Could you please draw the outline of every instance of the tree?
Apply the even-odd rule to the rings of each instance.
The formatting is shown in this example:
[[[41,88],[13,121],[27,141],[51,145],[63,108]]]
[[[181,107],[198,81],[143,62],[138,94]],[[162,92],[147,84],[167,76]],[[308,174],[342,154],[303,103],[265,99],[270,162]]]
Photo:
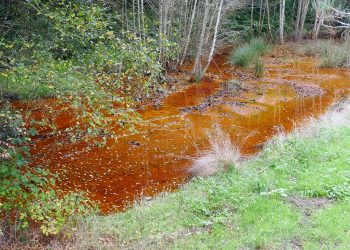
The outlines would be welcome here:
[[[193,7],[193,8],[191,16],[190,23],[187,35],[185,40],[185,44],[184,49],[182,55],[182,57],[180,61],[180,65],[182,65],[183,64],[185,60],[187,55],[187,51],[189,46],[190,41],[193,27],[194,21],[196,14],[197,4],[198,0],[195,0]]]
[[[194,74],[197,79],[200,79],[203,73],[202,71],[202,67],[201,63],[203,47],[204,43],[204,38],[207,26],[209,9],[210,7],[209,0],[205,0],[204,9],[204,13],[202,22],[202,26],[200,35],[199,39],[199,43],[195,60],[193,71]]]
[[[307,13],[309,8],[310,0],[298,0],[297,19],[296,17],[295,28],[295,38],[298,42],[299,41],[301,40],[303,36],[303,32],[306,18]]]
[[[347,33],[350,29],[350,12],[343,11],[338,8],[333,7],[335,4],[334,0],[314,0],[313,5],[315,9],[315,18],[313,32],[313,39],[317,39],[320,33],[321,27],[325,27],[333,36],[336,32],[336,30],[341,30],[343,34]]]
[[[219,6],[217,14],[217,18],[215,28],[213,40],[210,51],[208,58],[207,63],[202,73],[203,74],[206,72],[209,67],[210,63],[211,63],[215,48],[216,44],[219,27],[220,22],[222,13],[223,0],[220,0]],[[203,76],[202,74],[201,77]]]
[[[280,17],[279,26],[280,26],[279,31],[279,35],[280,43],[283,44],[284,44],[284,30],[285,14],[285,0],[280,0],[280,14],[279,19]]]

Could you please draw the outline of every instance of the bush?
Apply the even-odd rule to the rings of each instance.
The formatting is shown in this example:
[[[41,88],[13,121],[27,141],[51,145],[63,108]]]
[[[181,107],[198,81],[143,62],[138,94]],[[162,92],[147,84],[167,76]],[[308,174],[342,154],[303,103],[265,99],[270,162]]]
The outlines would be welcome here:
[[[116,123],[122,128],[127,127],[133,133],[135,124],[139,119],[138,115],[134,110],[134,100],[146,98],[154,91],[162,73],[162,66],[158,60],[158,47],[157,40],[149,38],[145,40],[139,38],[129,33],[125,33],[122,39],[115,36],[113,32],[106,31],[104,40],[96,45],[94,49],[67,60],[55,59],[47,52],[42,57],[38,56],[33,64],[20,63],[16,66],[0,71],[0,98],[9,100],[18,99],[31,100],[46,97],[55,97],[57,102],[45,108],[50,109],[49,113],[56,116],[61,112],[60,105],[70,109],[76,120],[74,126],[67,131],[77,133],[71,139],[95,139],[99,137],[103,142],[108,138],[116,135],[114,128]],[[56,119],[46,119],[46,121],[39,121],[41,125],[54,127],[54,124],[46,124]],[[114,117],[117,119],[105,119],[108,117]],[[124,104],[117,107],[115,104]],[[86,121],[82,125],[81,121]]]
[[[256,39],[252,39],[249,44],[253,51],[255,51],[255,53],[259,55],[263,55],[269,52],[271,49],[270,45],[264,40],[260,38],[254,38]]]
[[[346,53],[344,53],[345,51],[340,47],[335,47],[332,49],[330,49],[323,52],[322,57],[322,62],[320,66],[321,67],[332,68],[341,67],[345,65],[347,60]]]
[[[231,64],[245,68],[249,67],[249,66],[261,56],[267,53],[271,50],[271,46],[266,43],[266,41],[260,38],[254,38],[256,39],[252,39],[249,43],[245,44],[237,49],[231,54],[230,61]]]
[[[80,194],[71,193],[63,195],[56,192],[53,188],[55,184],[54,176],[45,170],[31,166],[27,162],[29,155],[27,145],[30,141],[30,136],[34,134],[34,130],[27,130],[21,114],[6,108],[0,109],[0,213],[0,218],[3,222],[1,226],[0,231],[6,237],[23,229],[27,228],[30,224],[39,226],[41,231],[45,235],[50,235],[59,234],[65,226],[71,223],[75,223],[80,216],[84,216],[92,212],[91,202],[85,198]]]

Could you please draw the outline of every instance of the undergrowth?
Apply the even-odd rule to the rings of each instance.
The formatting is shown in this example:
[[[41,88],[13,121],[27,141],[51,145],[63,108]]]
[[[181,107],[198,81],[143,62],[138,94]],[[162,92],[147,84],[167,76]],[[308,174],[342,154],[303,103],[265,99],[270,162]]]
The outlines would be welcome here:
[[[28,146],[35,131],[32,129],[27,129],[20,113],[7,108],[0,110],[0,221],[0,246],[5,246],[12,247],[12,244],[17,241],[25,241],[29,231],[37,231],[39,235],[45,236],[62,235],[66,228],[73,228],[81,217],[93,214],[95,210],[92,203],[80,193],[66,192],[61,192],[54,189],[56,177],[48,171],[39,167],[30,165],[29,150]],[[28,239],[33,239],[32,234]]]

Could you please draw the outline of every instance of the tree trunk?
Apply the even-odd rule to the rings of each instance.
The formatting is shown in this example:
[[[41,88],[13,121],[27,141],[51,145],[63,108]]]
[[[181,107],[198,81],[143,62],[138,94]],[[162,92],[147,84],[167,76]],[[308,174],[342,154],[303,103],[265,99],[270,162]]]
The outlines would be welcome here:
[[[211,13],[209,13],[209,17],[210,15],[211,17],[209,21],[209,25],[207,26],[207,30],[205,38],[204,44],[208,44],[209,40],[211,37],[212,33],[211,33],[213,26],[214,22],[216,18],[217,9],[219,8],[220,2],[216,3],[214,8],[213,9],[212,15]]]
[[[268,21],[268,30],[270,38],[271,41],[273,38],[271,27],[270,14],[269,4],[269,0],[266,0],[267,17]]]
[[[144,20],[145,22],[144,13],[144,0],[141,0],[140,5],[141,3],[141,33],[144,40],[145,40],[145,25]]]
[[[280,0],[280,26],[279,33],[280,43],[283,44],[284,44],[284,29],[285,13],[285,0]]]
[[[199,0],[195,0],[191,17],[190,24],[186,40],[185,41],[185,45],[182,57],[180,63],[181,66],[183,64],[185,60],[187,55],[187,51],[189,46],[190,41],[193,27],[194,19],[196,14],[197,2]]]
[[[259,35],[261,34],[262,18],[263,1],[264,0],[260,0],[259,15],[258,29],[258,33]]]
[[[217,39],[218,29],[219,31],[219,26],[221,18],[221,13],[223,4],[223,0],[221,0],[220,3],[218,11],[216,23],[214,33],[213,41],[212,43],[210,52],[208,58],[207,63],[201,75],[202,78],[204,74],[205,74],[208,69],[213,57],[215,49]]]
[[[306,18],[306,17],[308,10],[310,2],[310,0],[304,0],[303,3],[302,14],[300,19],[300,23],[298,37],[298,41],[300,41],[303,37],[303,31]]]
[[[133,16],[133,31],[136,32],[136,21],[135,6],[135,0],[132,1]]]
[[[253,34],[253,27],[254,29],[253,25],[254,13],[254,0],[252,0],[251,5],[251,31]]]
[[[321,6],[321,0],[316,0],[315,3],[315,19],[313,31],[312,35],[312,39],[317,40],[318,36],[319,36],[320,29],[323,24],[324,20],[324,11],[322,11]]]
[[[295,40],[297,40],[299,36],[300,19],[301,17],[302,8],[303,0],[298,0],[298,4],[297,15],[294,27],[294,36]]]
[[[200,33],[199,43],[196,56],[194,68],[193,72],[196,78],[198,79],[200,78],[202,74],[202,70],[201,59],[203,47],[204,40],[206,29],[207,24],[208,20],[209,4],[209,0],[205,0],[204,9],[204,14],[202,24],[201,35]]]

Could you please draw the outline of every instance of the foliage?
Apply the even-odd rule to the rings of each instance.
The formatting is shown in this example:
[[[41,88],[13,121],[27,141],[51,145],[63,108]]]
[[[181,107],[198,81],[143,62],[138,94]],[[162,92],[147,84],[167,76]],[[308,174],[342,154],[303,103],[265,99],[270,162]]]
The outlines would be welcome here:
[[[261,56],[270,51],[271,49],[270,45],[267,44],[266,41],[260,38],[255,38],[250,41],[250,42],[243,45],[232,52],[230,59],[230,63],[237,66],[242,66],[240,67],[246,68],[248,67]]]
[[[92,2],[81,3],[79,0],[67,1],[62,0],[58,1],[51,1],[34,0],[21,2],[15,1],[9,6],[5,6],[4,12],[12,11],[14,13],[3,18],[10,19],[8,23],[14,24],[14,27],[8,27],[8,32],[5,33],[4,38],[10,48],[4,51],[4,57],[10,59],[21,59],[35,56],[43,52],[48,52],[55,58],[60,58],[67,59],[79,53],[93,48],[93,46],[100,42],[102,35],[108,30],[109,24],[109,19],[104,10],[99,5]],[[16,55],[20,51],[23,55]]]
[[[54,32],[50,36],[54,38],[51,42],[50,50],[53,54],[53,58],[61,58],[66,59],[82,51],[91,49],[103,39],[109,25],[108,18],[102,8],[98,5],[92,2],[91,3],[81,4],[80,1],[52,1],[44,2],[40,0],[32,1],[32,4],[37,11],[39,15],[44,15],[47,19],[51,20],[50,25],[51,32]]]
[[[81,194],[72,193],[64,194],[59,191],[54,191],[55,177],[45,170],[31,166],[29,162],[28,146],[35,130],[26,128],[34,125],[56,129],[55,119],[61,115],[69,114],[70,126],[65,129],[73,140],[83,139],[103,145],[109,137],[115,137],[115,127],[129,128],[129,132],[134,132],[134,123],[140,120],[134,109],[134,99],[139,100],[145,98],[158,89],[156,85],[161,79],[163,67],[158,61],[158,40],[151,37],[142,39],[130,32],[115,33],[111,28],[112,21],[103,7],[95,2],[68,1],[14,1],[12,5],[0,10],[1,14],[12,10],[9,19],[14,26],[9,26],[0,41],[0,103],[1,107],[0,134],[1,150],[0,187],[1,217],[4,221],[2,231],[6,236],[30,225],[39,226],[43,234],[48,235],[57,234],[78,221],[79,217],[92,213],[91,203]],[[22,100],[29,101],[48,97],[55,97],[49,101],[43,100],[38,101],[38,107],[44,115],[41,119],[32,121],[30,113],[21,113],[5,107],[5,101]],[[174,51],[174,44],[166,43],[165,50]],[[9,32],[16,28],[16,33]],[[27,19],[23,16],[32,17]]]
[[[73,125],[66,130],[74,135],[70,136],[73,140],[84,138],[88,140],[93,139],[98,143],[104,143],[108,137],[116,137],[114,131],[116,126],[129,128],[130,132],[135,132],[134,124],[140,120],[134,109],[134,100],[142,100],[160,88],[156,86],[161,80],[163,67],[158,60],[158,41],[150,37],[143,39],[129,32],[124,32],[118,36],[107,26],[106,15],[98,6],[73,3],[67,5],[62,2],[55,4],[49,0],[46,4],[40,1],[35,1],[31,3],[37,10],[39,16],[45,15],[55,27],[55,34],[49,35],[53,37],[44,47],[40,41],[38,46],[17,40],[0,42],[4,57],[9,62],[0,73],[0,99],[16,100],[20,99],[31,100],[46,97],[55,97],[57,101],[54,105],[45,105],[49,117],[36,123],[44,126],[57,127],[52,123],[53,119],[68,110],[74,116]],[[170,51],[174,51],[175,45],[166,41],[164,48],[170,56]],[[25,59],[9,54],[17,50],[21,52],[27,51]]]
[[[90,202],[80,194],[72,194],[60,195],[51,188],[55,185],[54,178],[49,172],[42,169],[30,166],[26,159],[29,157],[27,145],[30,141],[30,137],[34,134],[34,130],[27,130],[22,117],[19,112],[14,112],[8,109],[2,109],[0,112],[0,172],[0,216],[4,223],[2,223],[4,228],[3,233],[8,234],[12,231],[16,232],[20,230],[28,227],[30,223],[34,223],[40,226],[42,233],[46,235],[58,234],[67,225],[76,221],[77,217],[73,218],[72,216],[83,216],[91,213]]]
[[[131,32],[121,32],[117,34],[111,29],[112,22],[104,7],[94,2],[68,1],[36,1],[14,1],[12,6],[5,6],[13,11],[9,17],[13,24],[0,40],[0,103],[1,107],[0,134],[1,149],[0,192],[2,226],[3,232],[6,236],[30,225],[39,226],[43,234],[48,235],[56,234],[77,222],[79,218],[92,213],[91,202],[81,194],[73,193],[64,194],[59,191],[54,191],[55,177],[45,170],[31,166],[29,162],[28,146],[35,130],[26,128],[32,126],[50,127],[56,133],[55,119],[61,115],[69,116],[70,124],[65,130],[72,140],[84,139],[102,145],[110,137],[116,138],[115,127],[128,128],[130,133],[135,132],[134,124],[140,120],[134,109],[134,100],[146,98],[154,91],[158,90],[157,84],[161,79],[163,67],[158,60],[158,40],[151,37],[142,39]],[[32,121],[32,114],[5,108],[5,101],[22,100],[29,101],[48,97],[55,97],[48,101],[44,99],[34,103],[44,116]],[[174,51],[174,44],[166,43],[165,50]],[[16,27],[17,33],[9,32]],[[26,15],[33,18],[25,19]],[[19,27],[17,21],[22,22]]]

